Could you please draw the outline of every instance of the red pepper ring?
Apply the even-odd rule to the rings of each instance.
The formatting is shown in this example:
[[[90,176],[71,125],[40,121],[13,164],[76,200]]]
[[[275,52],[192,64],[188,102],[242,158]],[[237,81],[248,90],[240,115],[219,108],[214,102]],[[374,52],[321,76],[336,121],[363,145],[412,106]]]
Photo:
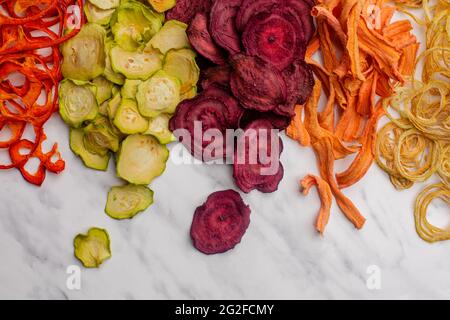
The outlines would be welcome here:
[[[10,138],[6,141],[0,141],[0,148],[8,148],[13,144],[19,140],[22,136],[26,126],[26,123],[24,122],[17,121],[13,122],[13,121],[9,122],[1,121],[0,119],[0,132],[7,126],[8,126],[11,132],[11,134]]]
[[[63,171],[65,167],[65,163],[57,150],[57,144],[53,144],[52,150],[45,154],[41,150],[41,144],[47,138],[43,132],[40,141],[36,144],[30,140],[24,139],[12,144],[9,150],[9,154],[14,167],[18,168],[25,180],[40,187],[45,179],[47,169],[54,173],[59,173]],[[37,158],[40,162],[37,171],[34,173],[30,173],[25,167],[28,162],[31,158]],[[20,151],[25,149],[30,151],[26,154],[22,154]],[[52,158],[56,155],[58,159],[53,162]]]
[[[57,6],[58,4],[58,0],[42,0],[39,2],[48,2],[49,6],[42,10],[38,13],[34,15],[30,16],[26,16],[23,18],[10,17],[0,14],[0,24],[18,25],[22,25],[26,23],[43,17],[47,15],[53,11]],[[9,7],[8,13],[9,12],[14,12],[14,7]],[[8,2],[8,5],[11,6],[13,5],[12,1],[11,0],[7,0],[5,1],[10,1],[12,2]],[[20,0],[19,0],[15,3],[20,2],[22,1]],[[0,4],[1,5],[3,5],[3,0]]]

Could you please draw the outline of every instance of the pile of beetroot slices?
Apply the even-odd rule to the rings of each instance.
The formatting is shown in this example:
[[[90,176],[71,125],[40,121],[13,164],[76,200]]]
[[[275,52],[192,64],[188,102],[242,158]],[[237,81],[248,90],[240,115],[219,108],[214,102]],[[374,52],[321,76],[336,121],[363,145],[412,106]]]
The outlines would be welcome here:
[[[170,124],[171,130],[186,129],[193,136],[194,123],[198,121],[202,123],[202,130],[215,129],[225,134],[226,129],[234,129],[243,128],[245,133],[250,128],[259,132],[275,129],[285,130],[294,114],[295,105],[304,103],[312,91],[314,80],[311,68],[304,61],[307,45],[316,30],[310,13],[313,5],[312,0],[178,0],[176,6],[168,12],[167,18],[179,20],[189,24],[187,32],[192,46],[207,63],[202,72],[201,87],[202,91],[196,98],[182,102]],[[257,163],[234,165],[234,176],[237,184],[245,193],[257,189],[263,192],[275,192],[283,176],[283,170],[280,163],[279,170],[268,176],[260,177],[262,168],[273,166],[273,163]],[[193,155],[202,160],[213,160],[201,157],[201,151],[219,143],[224,151],[213,154],[213,158],[221,158],[228,149],[228,145],[225,139],[211,139],[211,141],[192,141],[185,145]],[[259,144],[259,153],[270,152],[272,148]],[[235,148],[234,160],[241,156],[237,152],[249,152]],[[272,159],[271,154],[263,155]],[[282,146],[277,154],[281,154]]]

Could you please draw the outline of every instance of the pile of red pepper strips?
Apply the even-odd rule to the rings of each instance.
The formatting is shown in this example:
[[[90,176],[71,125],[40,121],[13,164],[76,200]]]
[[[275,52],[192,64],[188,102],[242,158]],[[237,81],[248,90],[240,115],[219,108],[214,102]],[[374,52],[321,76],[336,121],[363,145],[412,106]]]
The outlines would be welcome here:
[[[82,12],[82,0],[0,0],[0,131],[10,129],[10,138],[6,141],[0,141],[0,149],[8,149],[11,162],[7,164],[0,164],[0,169],[18,169],[26,181],[32,184],[40,186],[45,179],[47,169],[54,173],[59,173],[65,169],[65,163],[58,151],[56,142],[49,152],[43,153],[42,144],[46,137],[43,126],[57,109],[58,85],[61,78],[60,68],[61,57],[59,51],[59,45],[77,34],[84,21],[84,16]],[[32,158],[39,159],[39,165],[36,172],[29,172],[26,168],[27,162]],[[35,134],[34,141],[22,138],[27,124],[33,127]],[[14,84],[10,79],[12,75],[20,75],[24,79],[20,85]],[[47,50],[50,54],[39,53]]]

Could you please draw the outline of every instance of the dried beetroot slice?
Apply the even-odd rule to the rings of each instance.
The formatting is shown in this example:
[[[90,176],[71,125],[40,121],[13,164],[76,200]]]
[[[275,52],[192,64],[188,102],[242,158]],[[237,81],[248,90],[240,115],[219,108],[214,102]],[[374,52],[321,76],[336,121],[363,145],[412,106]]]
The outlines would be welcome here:
[[[203,56],[213,62],[213,63],[221,65],[226,63],[226,60],[221,50],[213,41],[209,32],[208,27],[208,20],[207,16],[203,13],[197,13],[189,26],[187,30],[188,37],[191,44],[195,49],[198,52]]]
[[[196,209],[194,215],[190,233],[194,247],[204,254],[213,254],[222,253],[232,249],[240,242],[250,223],[250,215],[251,211],[248,205],[245,204],[239,193],[233,190],[226,190],[213,193],[209,196],[204,204]]]
[[[210,19],[210,32],[212,37],[217,44],[228,51],[231,54],[235,54],[241,51],[241,46],[240,37],[236,30],[235,23],[235,18],[238,10],[241,4],[242,0],[216,0],[211,8]]]
[[[276,131],[269,120],[263,119],[252,121],[247,127],[244,132],[238,139],[238,143],[235,152],[233,168],[233,174],[237,186],[244,192],[248,193],[255,189],[265,193],[270,193],[276,191],[281,180],[284,174],[284,170],[279,158],[283,148],[283,144]]]
[[[281,11],[277,10],[276,12],[266,12],[255,15],[250,20],[242,36],[243,45],[248,55],[257,56],[266,62],[274,65],[277,69],[282,70],[288,66],[294,61],[295,57],[304,56],[305,48],[304,36],[301,30],[301,26],[294,16],[287,11]]]
[[[301,1],[303,0],[285,0],[285,6],[291,9],[296,12],[298,18],[302,23],[302,28],[304,35],[305,33],[305,38],[306,42],[309,42],[314,34],[315,30],[313,19],[311,15],[311,11],[313,6],[314,6],[313,1],[309,0]]]
[[[234,96],[239,100],[243,107],[256,110],[263,112],[270,111],[277,107],[277,106],[286,102],[286,85],[282,76],[281,72],[271,65],[256,57],[253,57],[242,54],[237,54],[231,58],[231,63],[233,70],[231,74],[230,84]]]
[[[292,117],[295,113],[295,104],[304,104],[311,94],[314,84],[314,79],[312,69],[307,63],[302,60],[297,60],[282,72],[287,88],[287,94],[288,98],[286,103],[278,106],[273,110],[278,114]]]
[[[244,110],[240,106],[235,98],[221,88],[212,86],[193,99],[184,101],[178,106],[175,114],[170,123],[170,129],[192,154],[195,157],[200,160],[209,161],[222,158],[228,154],[227,150],[233,145],[222,139],[227,136],[225,133],[227,128],[237,128]],[[219,139],[204,139],[203,134],[209,130],[214,130],[222,135]],[[187,130],[185,132],[179,131],[181,129]],[[189,134],[189,139],[184,135]]]
[[[231,67],[227,65],[221,65],[223,66],[212,67],[202,70],[201,75],[201,85],[204,90],[208,89],[211,85],[218,86],[229,91],[230,85],[230,81]]]
[[[242,32],[246,27],[250,19],[254,16],[262,12],[271,12],[274,8],[278,8],[284,4],[285,0],[243,0],[240,8],[236,16],[236,20],[235,22],[237,30]]]
[[[195,16],[199,12],[208,14],[211,8],[211,0],[177,0],[176,6],[167,12],[166,17],[168,21],[173,19],[184,22],[184,23],[189,24]]]
[[[291,117],[287,116],[280,115],[273,112],[260,112],[253,110],[246,110],[240,121],[240,127],[243,128],[247,127],[251,122],[260,119],[264,119],[270,121],[273,127],[277,129],[282,130],[286,129],[289,125],[291,121]]]

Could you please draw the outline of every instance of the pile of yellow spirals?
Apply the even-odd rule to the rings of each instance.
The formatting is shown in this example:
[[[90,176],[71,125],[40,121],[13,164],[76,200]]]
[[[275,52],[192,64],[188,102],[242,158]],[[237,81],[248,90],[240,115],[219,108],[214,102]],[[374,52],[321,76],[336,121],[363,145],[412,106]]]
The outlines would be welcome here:
[[[450,2],[441,0],[435,6],[430,6],[428,1],[400,1],[404,5],[422,4],[425,12],[425,22],[413,17],[420,24],[426,26],[426,49],[418,58],[418,62],[423,61],[422,80],[411,79],[406,85],[396,89],[396,95],[382,102],[390,121],[378,133],[374,152],[376,160],[379,166],[390,175],[391,182],[398,189],[407,189],[417,182],[424,182],[436,173],[440,178],[441,182],[427,187],[418,196],[415,206],[415,219],[417,232],[422,239],[429,242],[441,241],[450,239],[450,229],[444,230],[430,224],[427,219],[427,207],[433,199],[440,198],[449,205],[450,201],[450,44]]]

